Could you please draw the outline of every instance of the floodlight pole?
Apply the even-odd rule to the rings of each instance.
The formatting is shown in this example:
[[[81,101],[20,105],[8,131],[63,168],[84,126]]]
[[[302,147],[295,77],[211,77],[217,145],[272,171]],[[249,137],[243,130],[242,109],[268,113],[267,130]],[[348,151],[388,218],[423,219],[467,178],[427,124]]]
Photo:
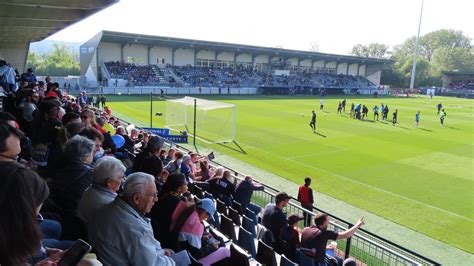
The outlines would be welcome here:
[[[151,90],[150,95],[150,128],[154,127],[152,126],[153,114],[153,93]]]
[[[422,0],[419,23],[418,28],[417,36],[416,38],[415,53],[413,61],[413,65],[411,75],[410,85],[410,89],[413,89],[414,87],[415,78],[416,74],[416,67],[418,51],[419,41],[420,30],[421,26],[423,10],[424,2],[424,0]]]

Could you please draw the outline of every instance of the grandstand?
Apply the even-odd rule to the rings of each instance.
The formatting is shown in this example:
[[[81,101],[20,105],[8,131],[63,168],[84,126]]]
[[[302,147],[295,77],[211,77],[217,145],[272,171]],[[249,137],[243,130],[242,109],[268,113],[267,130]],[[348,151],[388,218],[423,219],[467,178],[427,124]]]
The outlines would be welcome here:
[[[474,72],[466,72],[452,71],[450,72],[443,72],[443,88],[437,92],[438,94],[448,96],[453,96],[470,98],[474,98]]]
[[[375,88],[380,82],[380,70],[390,61],[298,51],[170,38],[107,32],[103,32],[81,47],[81,72],[83,84],[92,86],[103,85],[110,87],[128,86],[133,88],[146,86],[163,87],[206,87],[210,93],[215,87],[232,88],[258,87],[263,88],[321,88],[334,90]],[[12,1],[8,4],[0,4],[3,12],[12,16],[0,17],[0,31],[5,38],[0,39],[0,55],[23,73],[29,42],[42,39],[116,2],[115,0],[101,1],[78,1],[66,2],[52,0],[41,13],[34,10],[39,5],[25,1]],[[231,251],[231,259],[242,258],[249,264],[265,263],[269,253],[274,263],[282,264],[286,257],[261,244],[259,238],[246,232],[263,230],[256,214],[240,209],[238,202],[233,202],[232,206],[222,206],[220,200],[214,199],[218,209],[217,220],[222,222],[211,224],[205,223],[206,227],[222,246],[229,247]],[[414,265],[439,264],[436,262],[367,231],[362,230],[351,238],[338,242],[337,255],[347,258],[352,257],[361,265],[380,265],[391,264]],[[269,184],[264,184],[265,191],[255,193],[251,201],[262,207],[273,201],[278,191]],[[350,227],[351,223],[330,215],[331,222],[330,229],[340,232]],[[54,100],[71,113],[76,113],[74,100],[59,96]],[[301,208],[294,197],[286,209],[290,212],[301,214],[309,211]],[[205,186],[196,185],[195,195],[199,198],[214,198],[206,190]],[[109,115],[85,104],[83,108],[111,121]],[[237,185],[245,177],[238,170],[227,168],[236,180]],[[15,118],[22,129],[32,126],[19,118]],[[116,157],[127,155],[127,150],[114,151]],[[249,216],[259,225],[244,223]],[[128,123],[121,120],[116,126],[128,127]],[[48,126],[46,121],[40,121],[38,129]],[[313,215],[322,209],[313,208],[309,212]],[[178,146],[178,150],[186,154],[190,151]],[[229,222],[230,227],[221,227],[224,220]],[[65,125],[58,120],[58,127],[49,128],[54,130]],[[37,135],[26,132],[28,137],[34,139]],[[22,101],[25,96],[20,94],[16,100]],[[46,133],[48,141],[57,142]],[[133,159],[134,155],[128,155],[124,160]],[[17,31],[17,27],[26,28],[26,31]],[[172,143],[166,142],[166,148],[170,148]],[[211,162],[213,167],[222,166]],[[97,45],[86,46],[96,41]],[[72,229],[79,231],[83,228],[78,227]],[[8,110],[16,114],[18,110]],[[54,214],[47,218],[56,218]],[[21,19],[23,26],[18,26]],[[143,57],[143,50],[148,52]],[[131,154],[140,152],[132,150]],[[106,124],[114,130],[114,126]]]
[[[80,49],[81,75],[81,85],[87,87],[139,87],[144,86],[165,87],[200,87],[215,88],[247,88],[328,89],[332,91],[375,89],[380,85],[381,70],[391,64],[391,60],[377,59],[274,48],[196,40],[106,31],[102,31],[83,44]]]

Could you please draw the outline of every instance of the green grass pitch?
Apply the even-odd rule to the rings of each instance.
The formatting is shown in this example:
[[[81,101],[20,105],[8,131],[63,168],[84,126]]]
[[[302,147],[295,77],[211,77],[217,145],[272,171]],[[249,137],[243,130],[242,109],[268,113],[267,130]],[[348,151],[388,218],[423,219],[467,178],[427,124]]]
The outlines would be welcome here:
[[[336,115],[337,103],[341,98],[329,97],[325,99],[325,114],[319,110],[319,98],[314,97],[240,96],[215,97],[205,96],[204,98],[237,104],[237,142],[245,150],[246,154],[218,145],[211,145],[211,149],[222,152],[298,183],[308,176],[313,177],[313,186],[316,190],[467,251],[474,254],[473,164],[473,123],[474,119],[473,100],[442,97],[436,97],[432,100],[425,96],[410,98],[347,98],[346,114]],[[108,96],[109,104],[114,114],[140,126],[149,126],[149,96],[123,96]],[[348,117],[351,102],[366,104],[369,109],[369,121],[359,121]],[[389,122],[372,122],[372,107],[383,102],[390,107]],[[446,111],[445,127],[441,127],[435,106],[441,101]],[[317,134],[313,134],[309,126],[312,110],[317,110]],[[165,101],[154,101],[154,112],[165,112]],[[393,126],[391,122],[392,112],[399,109],[399,124]],[[421,120],[419,128],[413,127],[416,111],[421,111]],[[154,117],[154,126],[164,126],[165,117]]]

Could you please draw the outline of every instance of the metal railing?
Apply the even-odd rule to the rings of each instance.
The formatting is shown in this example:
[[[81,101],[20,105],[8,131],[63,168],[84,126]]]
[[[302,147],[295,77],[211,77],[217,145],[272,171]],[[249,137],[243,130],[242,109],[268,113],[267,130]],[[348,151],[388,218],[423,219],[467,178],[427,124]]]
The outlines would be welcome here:
[[[352,237],[345,240],[337,240],[337,255],[347,258],[350,257],[355,259],[359,265],[441,265],[441,264],[426,257],[375,234],[361,228]],[[330,224],[328,229],[338,232],[345,231],[354,225],[338,217],[313,206],[313,210],[310,211],[300,206],[296,198],[292,198],[285,209],[286,213],[292,213],[300,215],[304,214],[314,216],[318,212],[323,212],[329,215]],[[252,202],[263,208],[269,203],[273,203],[276,195],[279,191],[265,183],[261,183],[264,187],[264,191],[254,191],[252,198]],[[245,178],[244,174],[219,163],[211,162],[211,165],[217,166],[221,166],[230,171],[237,182],[241,182]],[[167,146],[173,146],[185,152],[190,151],[186,148],[169,142],[165,140]],[[128,125],[127,121],[120,120]]]

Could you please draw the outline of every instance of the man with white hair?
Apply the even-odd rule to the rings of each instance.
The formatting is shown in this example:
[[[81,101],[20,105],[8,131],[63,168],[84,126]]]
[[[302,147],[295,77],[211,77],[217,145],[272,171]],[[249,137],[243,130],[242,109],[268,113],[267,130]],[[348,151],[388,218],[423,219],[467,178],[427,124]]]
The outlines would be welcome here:
[[[98,209],[109,203],[111,203],[115,198],[122,182],[126,169],[122,162],[114,157],[110,156],[105,156],[97,161],[92,171],[93,179],[92,185],[83,193],[78,205],[77,215],[86,225],[96,214]]]
[[[157,192],[153,176],[140,172],[130,174],[124,184],[124,191],[120,196],[116,197],[114,201],[100,209],[100,215],[93,219],[89,224],[89,241],[96,250],[104,265],[175,265],[174,261],[168,256],[169,252],[162,249],[160,243],[154,237],[150,221],[145,215],[150,212],[152,207],[158,199]]]

